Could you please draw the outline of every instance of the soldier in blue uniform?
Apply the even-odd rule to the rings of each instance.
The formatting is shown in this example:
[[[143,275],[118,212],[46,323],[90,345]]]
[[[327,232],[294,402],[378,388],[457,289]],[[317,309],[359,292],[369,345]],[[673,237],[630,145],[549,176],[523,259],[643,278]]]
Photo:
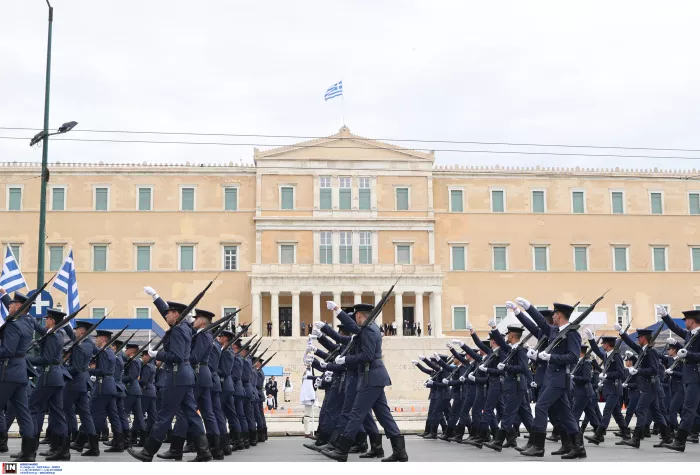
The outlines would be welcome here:
[[[465,390],[465,375],[467,368],[462,362],[464,358],[453,357],[453,362],[449,376],[442,379],[441,383],[447,386],[452,403],[447,421],[447,431],[438,438],[441,440],[451,442],[455,436],[459,433],[459,425],[462,408],[464,403]],[[449,350],[453,349],[451,343],[447,341],[446,346]],[[462,425],[461,434],[464,435],[464,425]]]
[[[382,360],[381,342],[381,335],[376,324],[372,323],[362,329],[356,337],[359,346],[357,355],[340,356],[335,359],[335,364],[345,365],[348,369],[357,367],[358,373],[358,389],[354,405],[343,433],[337,441],[336,450],[328,457],[340,461],[346,461],[349,451],[362,424],[363,419],[372,411],[380,425],[384,428],[385,434],[391,441],[393,452],[391,456],[381,460],[386,462],[403,461],[409,461],[405,449],[405,442],[390,412],[383,388],[392,384]],[[357,325],[362,326],[374,308],[370,305],[364,304],[359,304],[354,306]]]
[[[236,429],[240,428],[240,438],[244,448],[249,449],[252,444],[250,437],[250,431],[255,427],[249,423],[249,419],[245,409],[248,399],[246,389],[243,382],[243,378],[244,362],[241,354],[242,342],[239,340],[232,344],[231,348],[233,349],[234,359],[232,369],[232,377],[234,388],[234,399],[235,411],[238,421],[238,425]]]
[[[194,372],[190,364],[190,354],[192,335],[191,329],[188,325],[176,324],[180,314],[187,306],[176,302],[165,302],[154,293],[154,302],[170,327],[169,333],[164,337],[164,342],[161,350],[157,352],[149,350],[149,354],[157,360],[163,361],[165,368],[165,387],[167,391],[167,396],[163,398],[158,420],[151,431],[141,451],[137,453],[133,448],[128,449],[129,454],[139,460],[150,463],[163,442],[177,412],[181,410],[194,436],[197,452],[208,452],[209,448],[201,418],[197,414],[193,388],[195,383]]]
[[[477,367],[477,361],[472,357],[476,352],[469,347],[470,353],[465,350],[465,354],[461,354],[453,346],[462,347],[466,347],[461,340],[455,339],[451,341],[453,347],[450,350],[455,359],[461,362],[464,373],[460,372],[459,379],[463,384],[462,390],[463,400],[459,415],[459,422],[456,427],[455,431],[455,435],[452,440],[453,441],[461,443],[466,430],[471,435],[474,425],[473,419],[470,414],[476,398],[476,383],[469,376],[473,374]],[[477,418],[476,413],[472,417]]]
[[[115,340],[112,344],[111,348],[115,356],[115,363],[114,376],[117,392],[110,403],[109,412],[117,414],[117,421],[113,423],[113,440],[104,442],[107,447],[104,452],[117,453],[122,453],[128,445],[129,439],[129,429],[128,418],[124,406],[124,401],[126,397],[126,387],[123,380],[124,374],[124,355],[119,349],[124,343],[119,340]]]
[[[6,322],[4,326],[4,333],[0,346],[0,408],[11,407],[16,415],[22,437],[21,449],[15,461],[20,462],[34,462],[38,439],[33,419],[28,406],[28,374],[27,353],[33,339],[34,327],[34,319],[25,312],[17,318]],[[0,287],[2,295],[1,300],[11,315],[15,314],[28,298],[17,291],[12,298]],[[2,437],[7,442],[7,433],[3,432]]]
[[[142,448],[150,430],[155,423],[157,416],[156,399],[157,401],[157,391],[155,385],[155,378],[156,368],[153,360],[149,355],[147,350],[143,350],[141,356],[141,372],[139,378],[139,382],[142,392],[141,402],[143,414],[147,417],[146,422],[146,426],[144,430],[140,431],[138,443],[133,446]]]
[[[264,374],[261,368],[263,361],[257,357],[253,357],[252,360],[253,370],[253,374],[256,379],[255,390],[256,388],[257,402],[255,406],[254,406],[257,429],[258,443],[264,443],[267,439],[267,430],[266,423],[263,411],[263,407],[265,398],[264,388],[265,380]]]
[[[229,455],[233,452],[250,447],[249,437],[242,435],[247,433],[247,420],[243,411],[243,401],[241,395],[237,401],[236,393],[245,395],[240,378],[242,363],[236,357],[232,345],[225,351],[221,351],[235,336],[232,331],[224,330],[214,345],[215,350],[220,353],[217,372],[221,380],[221,391],[220,395],[222,410],[228,422],[228,429],[230,446],[225,442],[224,447],[224,455]],[[238,378],[234,379],[237,373]]]
[[[212,333],[211,338],[213,342],[211,350],[208,355],[207,364],[209,368],[212,382],[211,393],[212,410],[216,419],[219,430],[219,443],[217,447],[211,450],[212,456],[215,460],[223,460],[225,455],[230,455],[232,451],[231,447],[230,434],[226,425],[226,417],[224,414],[222,403],[222,387],[221,378],[218,372],[221,353],[221,346],[218,341],[214,340]]]
[[[257,432],[256,423],[253,411],[253,404],[255,404],[256,399],[255,392],[251,383],[253,377],[252,364],[248,355],[248,351],[246,348],[242,348],[238,353],[238,357],[240,357],[242,366],[241,377],[241,381],[245,390],[245,396],[243,399],[243,408],[248,427],[248,432],[247,434],[250,446],[257,446]]]
[[[595,392],[591,386],[592,376],[592,364],[590,360],[587,356],[588,351],[588,347],[582,345],[580,351],[580,358],[572,370],[571,378],[572,380],[572,410],[574,419],[579,420],[584,411],[594,430],[600,425],[600,420],[593,406],[597,406],[597,402],[595,399]],[[567,434],[561,434],[562,450],[568,452],[572,445],[572,441]]]
[[[90,410],[93,417],[96,434],[101,434],[106,426],[107,417],[112,425],[112,432],[117,434],[121,429],[121,422],[113,400],[117,393],[117,388],[114,376],[116,363],[116,358],[112,349],[106,346],[113,335],[108,331],[96,330],[96,345],[90,367],[90,374],[94,381]]]
[[[700,337],[698,333],[700,329],[700,310],[691,310],[683,312],[683,316],[686,328],[680,328],[668,314],[664,307],[657,307],[657,315],[661,317],[671,331],[684,340],[684,346],[676,352],[678,357],[684,361],[683,369],[684,399],[679,427],[671,444],[663,444],[664,447],[680,452],[684,452],[689,433],[698,431],[698,407],[700,403]]]
[[[90,409],[89,392],[90,379],[89,368],[90,362],[93,356],[97,351],[95,344],[90,338],[85,338],[79,345],[71,347],[69,359],[67,363],[67,369],[73,378],[66,384],[63,395],[63,410],[66,415],[70,433],[77,432],[77,437],[70,447],[82,453],[82,456],[96,456],[100,455],[99,444],[99,435],[97,434]],[[81,338],[92,326],[88,321],[76,321],[75,339]],[[78,433],[76,413],[80,416],[81,429]],[[88,451],[83,451],[86,443],[89,444]]]
[[[451,393],[447,384],[443,384],[442,380],[448,378],[453,370],[446,363],[448,356],[435,353],[432,358],[425,359],[424,363],[428,365],[434,372],[432,378],[426,381],[426,387],[431,388],[431,396],[435,397],[431,401],[429,409],[428,420],[429,432],[424,438],[428,440],[433,440],[438,438],[437,433],[445,408],[450,404]],[[447,434],[447,429],[444,433]]]
[[[629,375],[629,380],[627,384],[623,384],[624,389],[627,393],[627,398],[625,404],[626,408],[625,421],[628,427],[636,410],[640,394],[638,386],[639,375]],[[627,370],[637,363],[638,357],[630,350],[625,352],[624,364]],[[622,433],[618,432],[615,432],[615,436],[622,437]]]
[[[132,415],[132,419],[133,423],[130,431],[125,432],[125,437],[129,437],[129,446],[136,444],[138,440],[138,436],[141,431],[145,431],[146,427],[142,405],[142,398],[143,392],[139,380],[141,373],[142,363],[137,354],[140,345],[130,343],[126,345],[124,374],[122,379],[126,389],[126,397],[124,400],[124,411],[127,416]]]
[[[571,451],[561,457],[565,459],[586,458],[582,434],[580,434],[578,421],[574,418],[568,398],[570,383],[568,367],[573,365],[577,362],[581,344],[581,337],[577,331],[571,331],[566,333],[560,344],[552,349],[550,353],[541,350],[536,357],[548,362],[543,385],[543,389],[538,398],[530,437],[531,447],[522,451],[520,455],[543,457],[548,416],[550,409],[554,412],[561,423],[564,432],[574,439]],[[519,298],[515,301],[529,314],[541,329],[543,336],[547,336],[549,341],[553,342],[561,332],[569,326],[569,319],[574,310],[571,306],[558,303],[554,303],[553,325],[549,325],[539,311],[523,298]],[[536,350],[528,350],[529,356]]]
[[[668,409],[671,433],[675,434],[678,428],[678,418],[681,412],[685,395],[683,381],[683,363],[679,363],[672,370],[670,367],[678,358],[677,353],[683,346],[680,342],[672,338],[668,338],[668,355],[661,356],[665,360],[665,364],[668,369],[665,370],[669,380],[670,400]]]
[[[496,416],[496,410],[500,407],[502,392],[502,388],[500,379],[502,373],[496,366],[504,360],[505,354],[500,349],[497,342],[490,337],[484,344],[475,332],[472,337],[478,348],[484,352],[489,360],[488,365],[483,360],[478,367],[477,375],[482,375],[487,378],[486,389],[486,398],[484,404],[482,425],[488,430],[490,430],[491,436],[495,437],[498,430],[498,422]],[[495,328],[496,324],[495,319],[491,318],[488,322],[489,327]],[[484,442],[491,441],[486,439]]]

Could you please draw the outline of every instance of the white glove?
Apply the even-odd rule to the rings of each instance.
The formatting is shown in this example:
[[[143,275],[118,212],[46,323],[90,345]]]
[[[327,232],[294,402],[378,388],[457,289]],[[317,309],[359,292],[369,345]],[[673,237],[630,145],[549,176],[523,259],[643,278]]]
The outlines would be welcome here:
[[[600,373],[599,376],[599,380],[601,380],[601,381],[607,378],[607,374],[603,373]]]
[[[330,301],[326,301],[326,303],[328,310],[332,310],[331,311],[338,307],[335,303],[336,302]]]
[[[431,380],[427,380],[425,384],[425,387],[429,388],[432,387],[433,383],[433,381]]]
[[[466,380],[467,379],[463,376],[460,376],[459,379],[460,382],[464,383]]]
[[[325,369],[327,367],[327,363],[324,361],[320,361],[319,364],[321,368]]]
[[[325,326],[325,322],[320,321],[313,323],[314,328],[320,330]]]
[[[491,329],[495,329],[497,327],[497,323],[495,317],[494,319],[493,317],[489,319],[487,323],[488,325]]]
[[[434,359],[437,361],[439,361],[441,359],[439,354],[436,351],[433,355]]]
[[[505,305],[506,305],[506,308],[512,310],[517,316],[520,312],[520,309],[518,308],[516,304],[511,301],[507,301]]]
[[[472,380],[471,381],[475,382],[476,378],[474,374],[475,373],[471,373],[468,375],[468,379]]]
[[[333,373],[329,371],[328,371],[324,373],[324,378],[326,382],[330,382],[332,381]]]
[[[624,383],[622,384],[623,388],[627,388],[628,387],[628,383]]]
[[[446,348],[451,349],[452,349],[452,343],[450,342],[446,342],[445,344]]]
[[[144,286],[144,292],[148,295],[152,297],[154,297],[154,301],[157,295],[156,291],[151,287],[150,286],[146,286],[145,288]]]
[[[538,354],[538,358],[539,358],[545,361],[549,361],[551,357],[552,356],[548,353],[543,351]]]
[[[499,370],[504,370],[505,366],[505,364],[503,363],[498,363],[497,368]]]
[[[411,360],[411,362],[412,364],[417,366],[419,363],[419,361],[417,360]]]
[[[656,315],[660,318],[668,316],[668,312],[666,311],[665,307],[661,306],[658,306],[656,310]]]
[[[601,380],[598,384],[598,387],[601,388],[605,385],[603,383]]]
[[[673,369],[669,369],[671,368],[667,369],[666,368],[665,373],[670,375],[673,374]]]
[[[193,315],[191,315],[186,318],[186,319],[188,323],[193,324],[194,320],[195,320],[195,316]]]
[[[321,381],[320,378],[317,378],[314,382],[314,388],[317,389],[319,388],[320,382]]]
[[[423,355],[419,355],[419,360],[424,361],[425,361],[426,357]]]
[[[535,361],[536,361],[538,355],[536,350],[531,348],[527,350],[527,357],[532,360]]]
[[[317,328],[313,328],[312,333],[313,336],[320,337],[322,336],[322,332]]]
[[[481,364],[480,366],[479,364],[479,370],[483,371],[481,372],[485,372],[487,371],[487,367],[485,365]]]
[[[634,376],[635,375],[638,373],[638,369],[633,368],[635,367],[631,367],[629,368],[628,368],[630,375]]]
[[[335,364],[342,365],[346,362],[345,361],[346,358],[342,356],[337,356],[335,360]]]
[[[624,333],[622,331],[622,326],[620,324],[616,323],[613,326],[614,330],[620,334]]]
[[[677,340],[675,338],[671,337],[667,339],[667,342],[669,345],[673,345],[677,344]]]
[[[456,339],[453,339],[451,342],[453,345],[461,347],[462,346],[464,346],[464,342],[460,340]]]
[[[595,335],[593,331],[588,328],[587,328],[584,330],[584,334],[586,338],[590,340],[595,339]]]
[[[529,301],[521,297],[517,297],[515,301],[517,304],[525,310],[527,310],[529,309],[531,305]]]
[[[97,377],[95,376],[90,376],[90,380],[93,382],[96,382],[97,381]]]
[[[683,348],[679,350],[677,354],[679,358],[683,359],[687,356],[688,352],[687,349]]]
[[[467,331],[471,331],[473,329],[473,325],[469,322],[467,322],[465,328]]]
[[[304,363],[307,365],[311,365],[313,362],[315,358],[312,356],[308,356],[304,358]]]
[[[442,381],[443,384],[448,384],[449,382],[450,381],[446,378],[443,378]]]
[[[308,337],[312,340],[317,340],[319,337],[317,335],[313,335],[313,334]]]
[[[151,358],[155,358],[157,354],[157,351],[154,351],[149,348],[148,351],[148,353]]]
[[[627,350],[625,353],[626,356],[629,357],[633,356],[634,354],[631,350]]]
[[[531,387],[533,388],[537,388],[537,383],[533,381],[530,384]]]

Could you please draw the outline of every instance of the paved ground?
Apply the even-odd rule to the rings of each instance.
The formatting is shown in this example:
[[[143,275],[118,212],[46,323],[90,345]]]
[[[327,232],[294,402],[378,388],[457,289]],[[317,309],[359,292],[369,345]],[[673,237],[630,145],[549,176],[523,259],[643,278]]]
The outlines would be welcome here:
[[[512,462],[561,461],[559,457],[547,455],[543,458],[533,459],[522,456],[511,448],[499,454],[486,448],[480,450],[470,446],[438,441],[427,441],[415,436],[407,436],[406,443],[410,461],[415,462],[462,462],[467,461],[490,462]],[[700,445],[690,443],[685,453],[678,453],[663,449],[654,449],[651,445],[657,441],[657,437],[642,442],[642,449],[625,448],[614,446],[614,437],[599,447],[587,445],[588,458],[580,461],[591,462],[668,462],[672,461],[685,462],[700,462]],[[262,444],[245,451],[235,453],[224,460],[227,462],[333,462],[319,454],[303,447],[308,440],[301,437],[275,437]],[[97,458],[80,457],[76,452],[72,452],[72,461],[77,462],[94,461],[132,462],[136,461],[126,453],[114,454],[103,453]],[[19,450],[19,439],[10,439],[9,444],[11,452]],[[357,455],[352,455],[349,460],[353,462],[377,463],[377,460],[360,460]],[[548,453],[559,448],[559,444],[548,442],[547,449]],[[390,442],[384,438],[384,451],[390,453]],[[9,454],[0,454],[0,461],[9,461]],[[186,454],[185,460],[192,458],[193,454]],[[518,442],[523,445],[527,442],[521,438]],[[36,462],[41,462],[43,457],[38,457]],[[174,463],[161,460],[160,463]]]

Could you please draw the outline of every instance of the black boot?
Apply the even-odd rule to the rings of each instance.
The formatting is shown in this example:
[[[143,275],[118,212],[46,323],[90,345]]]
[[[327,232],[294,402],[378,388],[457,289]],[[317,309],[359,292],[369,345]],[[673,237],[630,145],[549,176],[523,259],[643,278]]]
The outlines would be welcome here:
[[[699,433],[700,431],[700,427],[696,425],[693,425],[689,434],[687,438],[687,442],[688,442],[696,444],[700,442]]]
[[[172,429],[168,429],[166,436],[163,442],[164,443],[170,443],[172,439],[173,434],[173,430]]]
[[[51,431],[47,429],[45,432],[45,437],[39,441],[39,445],[50,445],[52,442],[52,435]]]
[[[99,435],[95,434],[87,436],[88,442],[88,450],[81,453],[81,456],[100,456],[99,439]]]
[[[663,448],[664,444],[668,444],[672,443],[673,439],[669,427],[665,425],[658,426],[660,437],[660,441],[652,447],[656,448]]]
[[[186,442],[186,443],[183,449],[183,453],[193,453],[196,451],[194,443],[194,438],[191,433],[187,433]]]
[[[144,446],[146,438],[148,437],[149,433],[147,430],[140,430],[139,433],[139,438],[137,442],[132,445],[132,447],[136,447],[141,448]]]
[[[423,433],[418,435],[420,437],[424,437],[430,434],[430,426],[428,422],[426,421],[425,427]]]
[[[349,453],[353,454],[358,453],[363,453],[367,452],[368,448],[367,439],[367,434],[363,432],[358,432],[356,436],[354,445],[350,449]]]
[[[389,439],[392,446],[392,455],[388,457],[381,460],[383,462],[408,462],[408,456],[405,449],[405,441],[404,437],[400,435]]]
[[[353,444],[353,440],[350,439],[343,436],[338,438],[338,439],[335,445],[335,449],[331,451],[325,448],[321,453],[330,459],[335,460],[341,462],[346,462],[348,455],[349,451]]]
[[[194,438],[194,445],[197,456],[189,462],[207,462],[212,460],[212,454],[210,453],[209,446],[206,434],[202,433]]]
[[[482,448],[484,442],[489,442],[489,429],[481,427],[477,429],[477,433],[472,441],[466,440],[465,443],[473,446],[480,449]]]
[[[105,449],[105,453],[123,453],[125,449],[124,446],[125,438],[125,434],[122,432],[115,432],[113,437],[112,444],[109,448]]]
[[[454,431],[454,435],[450,440],[454,442],[460,443],[462,442],[465,431],[465,426],[463,425],[457,425]]]
[[[38,456],[47,457],[54,455],[58,450],[61,442],[59,436],[51,434],[51,439],[49,448],[45,451],[38,454],[40,455]],[[41,444],[43,442],[40,442],[40,446]]]
[[[647,425],[644,427],[643,436],[640,440],[644,438],[650,438],[652,434],[650,425]]]
[[[585,439],[592,443],[596,445],[599,445],[603,440],[603,434],[605,430],[604,428],[599,426],[596,430],[593,436],[585,436]]]
[[[631,439],[623,439],[619,445],[631,446],[629,447],[639,448],[641,440],[644,436],[644,427],[635,427],[634,432]]]
[[[663,447],[669,449],[680,452],[684,452],[686,447],[686,443],[688,436],[688,431],[679,428],[676,433],[674,440],[671,444],[663,444]]]
[[[303,444],[304,447],[314,451],[318,452],[322,451],[327,444],[329,439],[329,435],[327,433],[319,432],[317,434],[316,442],[312,443]]]
[[[454,436],[455,432],[455,427],[451,426],[448,425],[446,432],[439,436],[438,439],[449,442],[451,441],[450,439]]]
[[[587,457],[583,441],[583,435],[579,432],[573,436],[573,446],[570,452],[561,456],[562,459],[578,459]]]
[[[139,432],[136,428],[132,428],[130,432],[130,436],[128,440],[127,439],[128,445],[128,447],[132,447],[136,444],[138,443],[138,438]]]
[[[75,439],[70,445],[70,449],[78,451],[76,452],[82,453],[86,442],[88,441],[88,435],[84,432],[80,431]]]
[[[6,432],[1,432],[0,435],[0,453],[5,453],[9,452],[8,443],[8,433]]]
[[[258,443],[264,443],[266,440],[264,432],[264,428],[263,430],[262,428],[257,430],[257,439]]]
[[[207,435],[208,440],[211,454],[214,460],[224,460],[224,456],[223,451],[221,444],[223,436],[215,435]]]
[[[569,434],[562,434],[560,438],[561,439],[562,447],[555,451],[551,452],[551,455],[564,455],[569,453],[573,448],[573,440]]]
[[[257,434],[256,430],[250,430],[248,434],[249,442],[251,447],[253,447],[257,446],[258,442],[257,441]]]
[[[559,427],[554,427],[551,436],[546,436],[546,440],[548,440],[554,442],[559,442],[560,440],[560,434]]]
[[[506,432],[506,440],[502,447],[504,449],[509,448],[513,448],[517,450],[518,448],[517,444],[518,432],[516,429],[512,429]]]
[[[438,428],[439,424],[435,424],[430,427],[430,431],[429,434],[424,437],[425,440],[435,440],[438,438],[437,433]]]
[[[377,434],[369,436],[370,444],[370,450],[363,454],[358,457],[364,459],[375,458],[380,458],[384,457],[384,453],[382,445],[382,438],[381,434]]]
[[[37,439],[33,437],[23,437],[21,443],[21,449],[18,455],[14,460],[16,462],[35,462],[36,453],[37,445]]]
[[[161,459],[170,460],[181,461],[183,456],[183,448],[187,438],[172,435],[169,450],[162,454],[157,454],[157,457]],[[144,452],[146,448],[144,445]]]
[[[545,451],[544,449],[546,433],[542,432],[532,432],[529,439],[532,443],[532,446],[522,451],[521,455],[532,457],[544,457]]]
[[[231,446],[233,452],[237,451],[246,449],[245,448],[243,438],[240,432],[234,432],[233,435],[233,439],[231,442]]]
[[[105,428],[100,435],[100,439],[98,439],[102,442],[105,442],[109,440],[109,429],[107,428]]]
[[[46,461],[70,461],[71,456],[70,451],[70,436],[58,436],[58,449],[55,453],[51,455],[46,457]]]
[[[504,430],[500,429],[496,435],[495,439],[491,442],[485,443],[482,445],[496,451],[501,452],[503,443],[505,441],[506,433]]]
[[[264,429],[264,436],[266,442],[268,439],[268,430],[266,426]]]
[[[139,452],[132,448],[128,448],[128,453],[133,457],[143,462],[152,462],[154,456],[158,451],[162,444],[162,443],[153,437],[149,436],[146,440],[143,449]],[[184,437],[182,440],[184,445]]]
[[[228,456],[238,449],[235,448],[235,435],[234,437],[234,441],[231,440],[231,433],[227,433],[220,436],[220,443],[222,452],[224,456]]]

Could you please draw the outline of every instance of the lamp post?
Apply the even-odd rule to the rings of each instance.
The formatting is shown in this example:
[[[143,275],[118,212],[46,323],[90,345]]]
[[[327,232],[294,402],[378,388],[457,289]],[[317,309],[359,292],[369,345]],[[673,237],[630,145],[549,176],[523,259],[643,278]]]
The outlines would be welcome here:
[[[30,142],[30,147],[43,140],[42,150],[41,196],[40,201],[39,230],[37,272],[37,288],[41,287],[44,282],[45,242],[46,236],[45,232],[47,184],[49,180],[48,161],[48,136],[66,133],[76,126],[77,122],[73,121],[65,123],[54,133],[48,133],[49,125],[50,85],[51,67],[51,52],[52,38],[53,8],[48,0],[46,0],[49,10],[46,72],[45,87],[44,119],[42,132],[35,135]]]

